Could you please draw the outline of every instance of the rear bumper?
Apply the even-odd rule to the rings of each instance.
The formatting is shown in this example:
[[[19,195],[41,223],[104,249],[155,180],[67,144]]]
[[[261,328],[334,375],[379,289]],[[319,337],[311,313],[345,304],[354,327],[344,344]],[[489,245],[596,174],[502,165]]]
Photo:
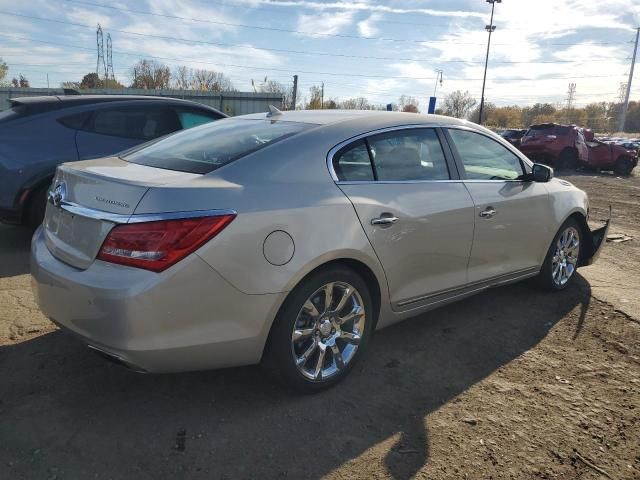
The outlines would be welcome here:
[[[95,261],[85,270],[79,270],[56,259],[46,248],[41,227],[36,231],[32,242],[31,261],[32,283],[36,300],[43,313],[64,329],[70,330],[88,345],[137,370],[157,373],[208,369],[259,363],[270,326],[284,294],[248,295],[239,291],[196,255],[192,255],[160,274],[133,268]]]

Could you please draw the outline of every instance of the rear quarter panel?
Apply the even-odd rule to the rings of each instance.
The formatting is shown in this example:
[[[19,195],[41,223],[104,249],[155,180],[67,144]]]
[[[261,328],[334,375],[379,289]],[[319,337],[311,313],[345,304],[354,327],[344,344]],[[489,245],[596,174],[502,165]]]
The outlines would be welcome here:
[[[138,206],[135,213],[208,209],[231,209],[238,213],[237,218],[219,235],[198,251],[199,255],[227,280],[244,293],[259,294],[286,292],[294,288],[301,279],[315,268],[329,261],[344,258],[355,259],[367,265],[376,276],[383,295],[387,295],[386,281],[381,267],[350,202],[331,179],[326,163],[327,152],[335,144],[319,141],[308,132],[259,151],[185,185],[175,185],[150,189]],[[263,253],[266,236],[277,230],[285,231],[292,237],[295,247],[293,257],[288,263],[278,266],[268,262]]]

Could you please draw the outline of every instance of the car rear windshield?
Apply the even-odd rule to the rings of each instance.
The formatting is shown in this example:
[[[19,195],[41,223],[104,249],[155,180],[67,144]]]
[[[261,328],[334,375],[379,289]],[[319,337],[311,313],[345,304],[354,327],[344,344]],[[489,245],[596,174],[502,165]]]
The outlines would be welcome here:
[[[312,127],[310,124],[264,120],[225,119],[180,132],[122,155],[123,160],[138,164],[185,172],[205,174],[231,162],[279,141]]]
[[[548,126],[534,126],[529,129],[526,136],[539,136],[554,135],[559,136],[564,135],[568,135],[573,127],[554,125]]]

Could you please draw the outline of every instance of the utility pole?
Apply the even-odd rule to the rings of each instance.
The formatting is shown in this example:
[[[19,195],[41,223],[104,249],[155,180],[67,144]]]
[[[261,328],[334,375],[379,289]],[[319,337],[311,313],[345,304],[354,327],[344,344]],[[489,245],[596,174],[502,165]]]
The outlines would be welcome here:
[[[570,116],[575,96],[576,88],[576,83],[570,83],[569,86],[568,91],[567,104],[566,111],[567,109],[566,118],[566,123],[569,124],[570,122]]]
[[[624,131],[624,130],[630,97],[632,83],[634,72],[635,64],[637,56],[638,46],[640,38],[640,27],[638,27],[636,31],[636,35],[634,51],[628,80],[626,93],[620,116],[619,131]]]
[[[297,90],[298,79],[298,75],[294,75],[293,78],[293,84],[292,103],[293,103],[292,110],[296,110]]]
[[[322,82],[321,85],[321,109],[324,109],[324,82]]]
[[[502,0],[486,0],[486,3],[492,3],[490,24],[485,27],[485,30],[488,31],[488,40],[486,56],[482,90],[480,107],[479,112],[479,124],[483,124],[483,114],[485,99],[485,91],[487,72],[491,40],[492,33],[494,32],[497,27],[493,25],[494,11],[495,7],[495,3],[502,3]]]

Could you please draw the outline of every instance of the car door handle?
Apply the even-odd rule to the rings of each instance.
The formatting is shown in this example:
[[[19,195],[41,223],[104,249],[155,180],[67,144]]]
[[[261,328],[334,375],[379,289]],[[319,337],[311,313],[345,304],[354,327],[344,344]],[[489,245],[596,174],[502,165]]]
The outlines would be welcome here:
[[[479,216],[483,218],[491,218],[496,215],[497,212],[496,211],[493,207],[487,207],[487,208],[479,213]]]
[[[371,219],[371,225],[389,226],[394,224],[400,220],[396,217],[394,216],[382,216],[380,217]]]

